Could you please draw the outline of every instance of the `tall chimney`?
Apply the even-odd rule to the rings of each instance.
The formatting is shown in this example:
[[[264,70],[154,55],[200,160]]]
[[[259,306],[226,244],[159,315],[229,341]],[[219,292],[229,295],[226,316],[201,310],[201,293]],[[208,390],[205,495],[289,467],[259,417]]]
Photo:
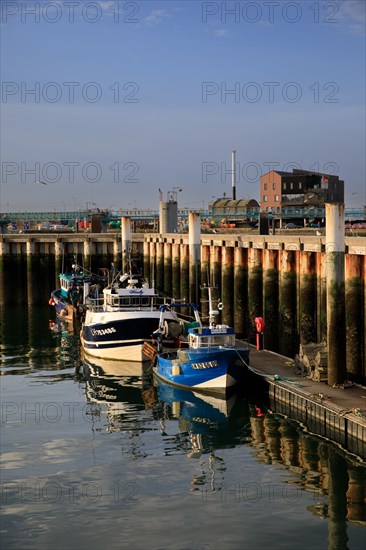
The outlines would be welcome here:
[[[236,200],[236,184],[235,186],[236,178],[236,165],[235,160],[236,150],[233,150],[232,153],[232,196],[233,200]]]

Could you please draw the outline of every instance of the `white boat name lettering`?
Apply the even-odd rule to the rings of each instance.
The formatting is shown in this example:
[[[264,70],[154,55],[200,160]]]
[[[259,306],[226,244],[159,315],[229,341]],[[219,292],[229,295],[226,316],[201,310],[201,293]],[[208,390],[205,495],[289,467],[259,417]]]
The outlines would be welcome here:
[[[103,329],[91,329],[91,332],[93,336],[100,336],[102,335],[116,333],[116,329],[113,327],[109,328]]]
[[[214,361],[199,363],[194,363],[192,364],[192,368],[197,369],[205,369],[209,368],[216,367],[219,365],[218,361],[214,360]]]

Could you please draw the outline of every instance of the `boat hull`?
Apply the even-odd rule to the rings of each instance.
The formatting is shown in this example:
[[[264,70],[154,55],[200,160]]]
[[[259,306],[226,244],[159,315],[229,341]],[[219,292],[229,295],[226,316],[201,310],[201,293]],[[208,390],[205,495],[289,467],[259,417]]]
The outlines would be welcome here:
[[[96,358],[120,361],[136,361],[140,362],[152,360],[143,352],[143,346],[145,342],[152,342],[152,334],[157,328],[159,321],[160,311],[150,311],[130,312],[116,312],[98,313],[93,315],[88,312],[81,333],[81,340],[84,353],[88,355]],[[173,316],[171,320],[176,320]]]
[[[94,346],[87,342],[81,336],[81,341],[85,354],[89,356],[97,359],[115,361],[121,361],[144,362],[150,360],[143,352],[143,346],[144,342],[138,343],[133,342],[129,344],[114,343],[113,346],[109,343],[102,347]]]
[[[216,394],[226,394],[230,389],[244,381],[245,376],[249,359],[249,350],[245,349],[220,349],[215,350],[195,353],[191,351],[187,352],[187,360],[183,361],[177,356],[176,352],[172,353],[166,352],[158,356],[154,374],[159,378],[167,383],[175,386],[200,392]]]

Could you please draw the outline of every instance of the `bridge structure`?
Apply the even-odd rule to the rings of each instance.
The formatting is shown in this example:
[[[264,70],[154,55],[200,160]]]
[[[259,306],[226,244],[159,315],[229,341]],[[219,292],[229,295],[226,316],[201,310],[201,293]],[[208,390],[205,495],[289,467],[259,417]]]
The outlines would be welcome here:
[[[47,222],[55,223],[65,221],[74,223],[81,220],[91,220],[92,216],[99,215],[103,224],[119,220],[123,217],[128,217],[132,220],[149,221],[153,221],[159,219],[159,210],[133,208],[124,210],[112,211],[106,211],[94,209],[90,210],[66,211],[54,211],[28,212],[22,211],[16,212],[0,213],[0,225],[4,225],[15,222],[29,222],[32,224]],[[188,218],[189,212],[194,209],[183,208],[185,209],[178,209],[178,221]],[[202,209],[198,210],[202,218],[210,217],[211,213]]]
[[[0,213],[0,225],[4,225],[15,222],[26,221],[32,224],[45,222],[58,223],[62,221],[74,222],[82,220],[91,220],[92,215],[100,215],[102,223],[107,223],[118,220],[122,217],[129,217],[133,220],[140,220],[153,221],[159,219],[159,210],[133,208],[129,209],[114,211],[92,209],[94,210],[61,211],[50,211],[28,212],[24,211],[14,212]],[[356,208],[345,208],[345,219],[354,220],[366,220],[366,206]],[[189,212],[195,209],[183,208],[185,209],[178,209],[178,220],[181,221],[188,218]],[[203,219],[212,217],[212,210],[197,209]]]

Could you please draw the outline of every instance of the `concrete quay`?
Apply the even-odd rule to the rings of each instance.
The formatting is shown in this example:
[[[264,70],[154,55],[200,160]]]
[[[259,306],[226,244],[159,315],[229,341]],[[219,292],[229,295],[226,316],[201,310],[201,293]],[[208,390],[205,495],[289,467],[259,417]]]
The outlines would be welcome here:
[[[305,377],[297,371],[291,359],[267,350],[258,350],[251,345],[250,366],[255,373],[254,383],[264,381],[269,395],[269,406],[272,411],[297,421],[311,433],[323,437],[340,446],[345,450],[366,460],[366,387],[357,385],[334,387],[330,386],[323,382],[317,382]]]

